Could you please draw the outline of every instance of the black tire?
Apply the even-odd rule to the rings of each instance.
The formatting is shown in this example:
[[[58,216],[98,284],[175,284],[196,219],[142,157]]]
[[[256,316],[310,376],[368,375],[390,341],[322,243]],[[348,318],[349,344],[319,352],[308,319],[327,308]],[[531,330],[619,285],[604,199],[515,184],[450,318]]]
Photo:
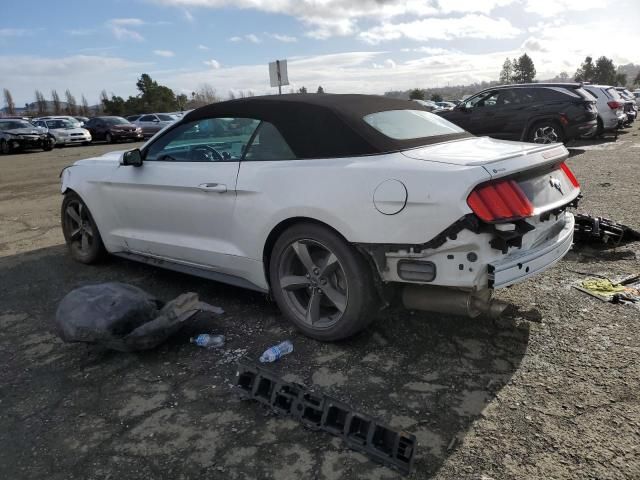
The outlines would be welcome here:
[[[89,146],[91,142],[87,141],[81,143],[83,144],[81,145],[85,146]]]
[[[43,151],[51,151],[54,147],[54,142],[52,139],[48,139],[44,145],[42,146]]]
[[[114,142],[113,139],[112,135],[110,133],[106,133],[105,137],[105,141],[110,144]]]
[[[565,143],[565,136],[562,127],[555,121],[547,120],[549,121],[540,121],[531,126],[527,135],[527,141],[533,143],[547,144],[554,143]]]
[[[6,155],[11,153],[11,147],[7,141],[3,139],[1,139],[0,142],[0,154]]]
[[[81,198],[74,192],[67,192],[64,197],[61,209],[61,222],[64,238],[72,258],[80,263],[89,264],[95,263],[105,256],[106,251],[96,224],[88,208]]]
[[[372,273],[362,256],[350,245],[328,228],[310,223],[302,223],[293,226],[283,232],[274,245],[269,264],[269,274],[272,293],[282,313],[305,335],[321,341],[336,341],[352,336],[366,327],[372,320],[372,312],[377,300],[373,283]]]
[[[596,138],[602,136],[604,130],[603,123],[603,122],[600,116],[598,116],[597,119],[597,128],[593,138]]]

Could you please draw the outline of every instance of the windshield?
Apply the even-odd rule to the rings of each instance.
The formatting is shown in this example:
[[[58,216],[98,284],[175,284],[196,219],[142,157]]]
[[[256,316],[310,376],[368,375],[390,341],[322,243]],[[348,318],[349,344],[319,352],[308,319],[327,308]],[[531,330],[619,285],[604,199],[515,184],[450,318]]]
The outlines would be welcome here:
[[[163,114],[158,114],[157,117],[162,121],[172,121],[172,122],[176,120],[175,118],[169,115]]]
[[[124,118],[120,117],[104,117],[103,120],[106,124],[111,125],[130,124],[130,122]]]
[[[4,120],[0,122],[0,128],[7,130],[15,129],[30,128],[34,128],[34,126],[27,121],[17,120]]]
[[[372,127],[384,135],[391,138],[399,140],[406,140],[437,136],[442,135],[463,133],[464,130],[443,118],[437,115],[428,112],[417,110],[390,110],[367,115],[362,119]]]
[[[73,126],[69,121],[60,119],[55,119],[57,120],[47,120],[45,123],[49,129],[69,129],[74,128],[74,124]]]

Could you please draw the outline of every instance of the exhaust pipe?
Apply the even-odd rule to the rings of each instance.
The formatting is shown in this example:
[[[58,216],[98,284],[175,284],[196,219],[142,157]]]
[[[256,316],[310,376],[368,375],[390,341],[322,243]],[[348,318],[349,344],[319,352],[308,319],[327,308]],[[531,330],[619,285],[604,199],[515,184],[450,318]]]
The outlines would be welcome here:
[[[402,295],[402,301],[405,308],[412,310],[418,310],[466,316],[473,318],[485,314],[492,318],[498,318],[509,304],[491,298],[492,291],[488,289],[479,291],[468,291],[436,286],[414,285],[408,285],[403,288]]]

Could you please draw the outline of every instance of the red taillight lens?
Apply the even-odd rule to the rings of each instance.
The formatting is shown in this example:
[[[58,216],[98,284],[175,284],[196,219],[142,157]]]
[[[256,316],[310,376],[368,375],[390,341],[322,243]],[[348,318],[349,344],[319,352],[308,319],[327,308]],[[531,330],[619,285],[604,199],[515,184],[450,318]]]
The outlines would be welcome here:
[[[580,186],[579,182],[573,173],[567,165],[563,162],[560,166],[562,171],[564,172],[567,177],[574,187],[578,188]]]
[[[616,101],[611,101],[607,102],[607,104],[610,108],[614,110],[619,108],[623,106],[622,105],[620,102]]]
[[[533,206],[516,182],[512,180],[501,180],[503,181],[493,182],[476,187],[469,196],[467,200],[468,205],[477,216],[484,221],[491,222],[519,219],[533,215]]]

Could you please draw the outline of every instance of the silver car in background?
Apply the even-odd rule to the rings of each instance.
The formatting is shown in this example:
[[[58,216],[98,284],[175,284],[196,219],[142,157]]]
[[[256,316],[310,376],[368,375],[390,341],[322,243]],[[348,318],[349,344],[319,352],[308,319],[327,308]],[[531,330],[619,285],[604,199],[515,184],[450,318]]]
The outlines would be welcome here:
[[[611,86],[595,85],[583,85],[583,88],[591,94],[596,100],[596,107],[598,111],[598,126],[594,136],[601,135],[604,131],[611,131],[621,126],[627,121],[627,117],[624,111],[624,102],[618,93],[615,87]]]
[[[144,136],[149,137],[154,135],[165,127],[172,124],[176,121],[176,118],[168,114],[161,113],[145,114],[133,122],[136,125],[141,128]]]

